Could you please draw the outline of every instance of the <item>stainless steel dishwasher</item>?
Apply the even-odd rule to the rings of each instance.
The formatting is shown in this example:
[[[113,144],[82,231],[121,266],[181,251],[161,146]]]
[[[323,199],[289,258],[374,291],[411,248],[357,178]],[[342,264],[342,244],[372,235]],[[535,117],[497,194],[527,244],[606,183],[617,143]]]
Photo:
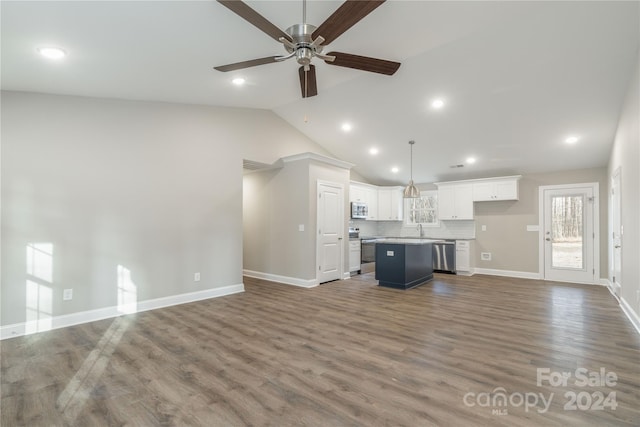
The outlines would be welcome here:
[[[443,241],[441,242],[433,243],[433,267],[434,271],[455,274],[456,270],[455,253],[455,241]]]

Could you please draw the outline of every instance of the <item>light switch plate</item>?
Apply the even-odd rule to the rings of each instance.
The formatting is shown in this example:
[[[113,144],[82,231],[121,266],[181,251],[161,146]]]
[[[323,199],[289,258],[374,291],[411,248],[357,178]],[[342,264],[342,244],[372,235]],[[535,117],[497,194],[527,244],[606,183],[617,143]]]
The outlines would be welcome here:
[[[63,300],[68,301],[68,300],[72,300],[73,296],[73,289],[64,289],[63,292]]]
[[[304,232],[305,228],[304,224],[300,224],[298,227],[298,229],[300,232]]]

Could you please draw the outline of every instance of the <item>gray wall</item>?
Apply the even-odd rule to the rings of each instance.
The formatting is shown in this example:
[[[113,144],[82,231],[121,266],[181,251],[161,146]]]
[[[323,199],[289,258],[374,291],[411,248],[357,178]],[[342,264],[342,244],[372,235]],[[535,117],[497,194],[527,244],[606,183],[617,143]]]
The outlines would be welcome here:
[[[245,174],[243,187],[244,205],[243,213],[244,231],[243,256],[243,267],[248,270],[291,277],[311,279],[308,259],[312,256],[306,241],[314,237],[309,222],[309,214],[308,163],[300,161],[290,163],[281,169]],[[305,224],[305,232],[298,232],[298,224]]]
[[[117,305],[118,265],[129,270],[138,301],[242,283],[242,158],[271,163],[281,157],[306,152],[327,153],[270,111],[60,96],[13,92],[2,92],[2,139],[1,320],[3,325],[24,322],[33,302],[26,301],[28,281],[36,282],[41,289],[37,310],[56,316]],[[52,254],[40,254],[37,264],[52,274],[34,271],[24,256],[35,244],[52,244]],[[61,301],[64,288],[73,288],[73,301]],[[194,272],[201,272],[201,282],[193,282]]]
[[[607,203],[606,191],[607,187],[606,168],[596,168],[552,173],[524,175],[519,184],[519,201],[479,202],[474,203],[476,228],[475,257],[475,267],[480,268],[508,270],[526,272],[539,272],[539,251],[538,232],[530,232],[526,230],[526,225],[539,225],[539,186],[595,182],[599,183],[600,191],[599,209],[600,249],[600,277],[607,277]],[[480,252],[492,252],[492,261],[481,261]],[[482,225],[486,225],[487,230],[482,232]]]
[[[342,184],[344,188],[344,219],[348,219],[348,194],[349,170],[329,165],[311,159],[304,159],[285,163],[282,169],[254,172],[244,176],[244,208],[243,212],[244,230],[243,260],[245,269],[258,272],[283,276],[296,279],[311,280],[316,279],[316,246],[317,202],[316,197],[318,180],[328,181]],[[347,231],[345,225],[343,244],[344,271],[348,273],[348,246]],[[304,224],[305,230],[300,232],[298,226]]]
[[[609,182],[617,168],[621,167],[621,218],[624,229],[622,252],[622,265],[621,296],[634,311],[640,316],[640,175],[640,69],[640,59],[636,66],[628,91],[627,98],[622,111],[607,171]]]

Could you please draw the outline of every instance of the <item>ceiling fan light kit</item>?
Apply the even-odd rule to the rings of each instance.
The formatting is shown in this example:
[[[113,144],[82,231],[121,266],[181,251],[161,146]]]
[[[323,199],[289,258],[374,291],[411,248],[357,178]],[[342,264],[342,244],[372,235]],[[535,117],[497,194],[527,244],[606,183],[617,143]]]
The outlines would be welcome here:
[[[292,25],[284,32],[243,2],[239,0],[216,0],[220,3],[283,45],[287,53],[286,55],[267,57],[214,67],[218,71],[226,72],[261,65],[277,62],[281,62],[294,57],[300,66],[299,72],[302,97],[305,98],[317,95],[317,84],[315,67],[310,63],[315,56],[328,64],[388,75],[393,75],[401,64],[397,62],[339,52],[322,53],[325,46],[334,40],[382,4],[386,0],[347,0],[328,18],[318,27],[306,23],[306,0],[303,0],[303,23]]]

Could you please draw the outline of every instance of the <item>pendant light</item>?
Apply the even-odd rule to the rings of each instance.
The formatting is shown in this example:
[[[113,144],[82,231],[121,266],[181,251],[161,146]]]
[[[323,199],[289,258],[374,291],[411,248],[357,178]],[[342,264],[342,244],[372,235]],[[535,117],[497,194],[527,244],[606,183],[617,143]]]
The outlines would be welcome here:
[[[412,168],[413,164],[413,145],[416,143],[412,139],[409,143],[411,150],[411,178],[408,186],[404,190],[403,194],[404,198],[416,198],[420,197],[420,192],[416,186],[414,185]]]

